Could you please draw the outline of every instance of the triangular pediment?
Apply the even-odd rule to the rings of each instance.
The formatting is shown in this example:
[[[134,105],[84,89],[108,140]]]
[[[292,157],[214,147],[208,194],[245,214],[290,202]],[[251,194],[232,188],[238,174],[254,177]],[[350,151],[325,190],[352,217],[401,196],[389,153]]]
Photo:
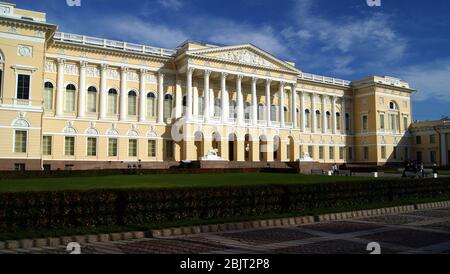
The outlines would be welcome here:
[[[245,65],[257,67],[270,69],[281,70],[291,72],[296,74],[300,72],[300,71],[290,64],[277,58],[270,54],[252,45],[249,44],[245,45],[226,47],[220,47],[197,50],[191,51],[187,53],[190,55],[197,56],[212,59],[235,63],[242,65]]]

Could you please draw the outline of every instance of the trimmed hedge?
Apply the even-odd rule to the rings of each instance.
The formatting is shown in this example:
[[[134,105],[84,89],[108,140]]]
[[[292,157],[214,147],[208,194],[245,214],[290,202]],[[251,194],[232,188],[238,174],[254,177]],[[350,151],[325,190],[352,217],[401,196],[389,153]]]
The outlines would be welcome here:
[[[359,205],[397,201],[409,199],[423,199],[450,196],[450,178],[423,180],[403,180],[364,182],[351,182],[331,184],[276,185],[235,187],[127,190],[101,190],[82,192],[43,192],[21,193],[0,193],[0,229],[5,230],[21,228],[43,228],[50,229],[59,228],[90,227],[114,225],[134,225],[157,224],[198,219],[204,220],[244,216],[257,216],[309,211],[317,209],[359,206]]]

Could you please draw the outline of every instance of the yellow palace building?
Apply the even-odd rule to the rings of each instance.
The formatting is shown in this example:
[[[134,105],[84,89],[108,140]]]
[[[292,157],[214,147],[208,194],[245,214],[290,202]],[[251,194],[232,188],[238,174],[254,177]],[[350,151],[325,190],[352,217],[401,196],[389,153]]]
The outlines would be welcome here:
[[[349,81],[305,73],[292,62],[281,60],[251,44],[218,46],[187,41],[174,50],[60,32],[56,25],[47,23],[45,13],[20,9],[9,3],[0,3],[0,153],[0,166],[1,170],[90,169],[125,168],[131,165],[139,165],[145,168],[168,168],[182,161],[199,161],[207,155],[218,157],[220,161],[202,162],[203,167],[254,167],[281,166],[289,162],[308,161],[323,165],[350,163],[356,164],[379,165],[400,163],[411,157],[413,143],[408,130],[412,122],[411,94],[415,92],[407,83],[397,78],[373,76],[358,81]]]

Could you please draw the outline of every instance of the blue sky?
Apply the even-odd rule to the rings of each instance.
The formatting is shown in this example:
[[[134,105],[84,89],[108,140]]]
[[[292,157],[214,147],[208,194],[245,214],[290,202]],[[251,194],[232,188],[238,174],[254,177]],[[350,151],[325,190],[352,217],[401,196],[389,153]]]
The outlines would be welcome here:
[[[408,81],[412,87],[420,91],[414,95],[414,120],[438,119],[443,115],[450,115],[450,2],[446,0],[381,0],[381,7],[369,7],[364,0],[249,0],[245,1],[229,0],[225,1],[213,0],[81,0],[81,7],[69,7],[64,0],[16,0],[17,7],[46,11],[49,22],[58,24],[61,31],[76,33],[170,48],[174,48],[187,39],[225,45],[246,43],[250,42],[280,58],[293,61],[305,72],[352,80],[356,80],[369,75],[392,75]]]

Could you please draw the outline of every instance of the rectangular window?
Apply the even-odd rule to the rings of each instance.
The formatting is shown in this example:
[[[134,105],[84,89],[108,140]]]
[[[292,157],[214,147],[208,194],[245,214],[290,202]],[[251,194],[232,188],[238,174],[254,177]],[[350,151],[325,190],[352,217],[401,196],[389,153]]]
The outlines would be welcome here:
[[[74,156],[75,154],[75,137],[65,137],[65,156]]]
[[[363,152],[364,156],[363,154],[364,160],[368,160],[369,158],[369,149],[368,147],[364,147],[363,150]]]
[[[408,117],[404,117],[404,127],[405,131],[409,129],[409,124]]]
[[[29,100],[30,84],[30,75],[18,74],[17,83],[17,99]]]
[[[335,158],[335,148],[333,147],[329,147],[329,159],[334,160]]]
[[[137,157],[137,140],[135,139],[130,139],[129,142],[129,146],[128,153],[129,157]]]
[[[15,131],[15,144],[14,151],[17,153],[26,153],[27,151],[27,131]]]
[[[323,160],[324,158],[324,148],[325,147],[321,146],[319,148],[319,159]]]
[[[382,159],[386,159],[386,148],[387,147],[383,146],[381,148],[381,157]]]
[[[314,158],[314,147],[312,146],[308,146],[308,152],[310,157],[313,158]]]
[[[430,162],[432,163],[436,163],[436,151],[430,151]]]
[[[421,136],[416,136],[416,144],[419,145],[422,143],[422,139]]]
[[[25,171],[26,169],[26,168],[25,164],[21,163],[16,163],[15,165],[14,163],[15,171]]]
[[[368,130],[368,116],[366,115],[365,114],[362,118],[363,126],[363,130],[366,131]]]
[[[344,149],[344,147],[340,147],[339,150],[339,158],[340,160],[344,160],[345,147]]]
[[[114,157],[118,156],[118,139],[114,138],[109,138],[108,143],[108,156],[110,157]]]
[[[434,135],[430,135],[430,144],[435,144],[436,142],[436,135],[432,134]]]
[[[156,140],[148,140],[148,156],[151,157],[156,157]]]
[[[43,142],[42,147],[43,151],[43,155],[47,156],[52,155],[52,137],[50,136],[43,136]]]
[[[173,159],[174,157],[174,142],[171,140],[166,140],[165,143],[165,153],[166,159]]]
[[[422,157],[423,159],[422,154],[422,152],[417,152],[416,155],[416,159],[418,162],[422,162]]]
[[[383,130],[385,129],[385,116],[384,114],[380,114],[380,129]]]
[[[87,139],[87,156],[96,156],[97,154],[97,138],[94,138],[90,137],[88,138]]]

